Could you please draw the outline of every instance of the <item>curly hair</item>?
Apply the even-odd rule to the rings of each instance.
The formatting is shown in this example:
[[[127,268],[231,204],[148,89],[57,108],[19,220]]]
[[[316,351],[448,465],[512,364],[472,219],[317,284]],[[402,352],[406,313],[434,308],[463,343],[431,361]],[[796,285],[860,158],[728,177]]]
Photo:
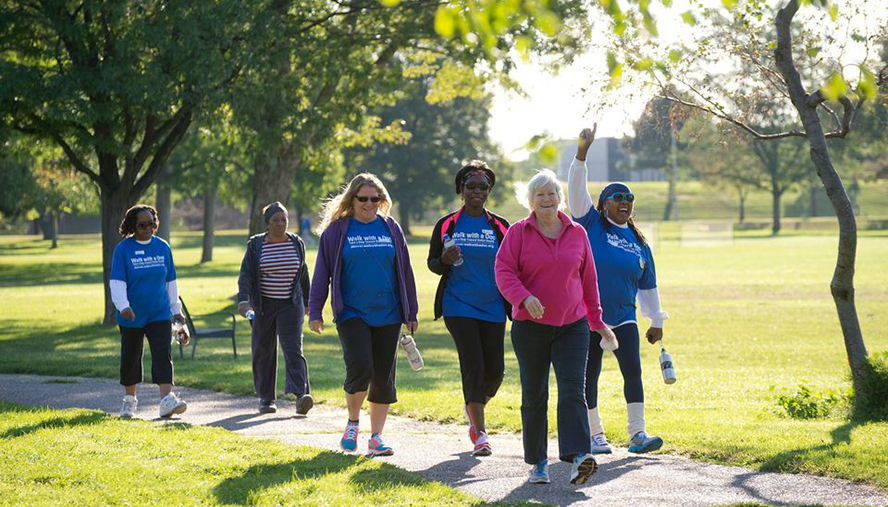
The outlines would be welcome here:
[[[354,198],[363,186],[368,185],[376,189],[382,199],[379,204],[378,213],[383,216],[387,216],[392,205],[390,196],[382,181],[375,175],[371,173],[362,173],[355,176],[347,185],[343,186],[341,192],[327,201],[323,206],[320,214],[322,218],[316,232],[320,234],[333,222],[342,218],[354,215]]]
[[[151,215],[156,225],[159,225],[159,220],[156,209],[149,205],[135,205],[127,210],[119,226],[119,232],[121,236],[126,237],[135,233],[138,214],[143,211],[148,211]]]
[[[468,178],[476,172],[481,171],[486,177],[491,188],[494,186],[496,179],[495,173],[485,162],[478,160],[472,160],[462,167],[457,173],[455,177],[455,189],[457,194],[461,194],[463,186]]]

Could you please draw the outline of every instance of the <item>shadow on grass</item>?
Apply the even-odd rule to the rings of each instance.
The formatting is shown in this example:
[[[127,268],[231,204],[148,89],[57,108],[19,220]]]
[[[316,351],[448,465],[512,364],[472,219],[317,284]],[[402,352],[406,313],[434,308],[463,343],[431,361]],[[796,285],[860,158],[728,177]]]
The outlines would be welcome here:
[[[246,470],[242,475],[225,480],[213,489],[213,493],[220,502],[225,504],[248,505],[253,503],[253,495],[267,489],[295,480],[318,478],[330,474],[338,473],[356,465],[359,458],[330,451],[322,451],[312,458],[307,460],[299,459],[284,463],[254,465]]]
[[[761,466],[761,471],[770,472],[781,472],[798,473],[804,471],[799,465],[806,463],[816,462],[816,454],[833,451],[838,446],[842,444],[849,444],[851,441],[851,434],[854,429],[862,424],[861,422],[852,420],[834,429],[830,433],[832,442],[822,444],[805,448],[789,450],[780,453],[771,458]]]
[[[91,425],[100,422],[109,416],[101,412],[91,412],[91,413],[67,416],[52,417],[30,425],[12,427],[0,434],[0,439],[15,438],[30,434],[43,429],[60,428],[67,428],[84,425]],[[2,413],[9,412],[5,408]],[[26,410],[14,410],[17,411],[28,411]]]

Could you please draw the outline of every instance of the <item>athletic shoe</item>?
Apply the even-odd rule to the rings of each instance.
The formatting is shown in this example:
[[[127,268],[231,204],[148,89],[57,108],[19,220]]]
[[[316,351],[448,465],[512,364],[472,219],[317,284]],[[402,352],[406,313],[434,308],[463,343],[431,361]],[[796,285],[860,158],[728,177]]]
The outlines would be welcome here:
[[[132,395],[126,395],[123,399],[122,406],[120,410],[119,417],[121,418],[128,419],[133,417],[138,405],[138,401],[136,397]]]
[[[598,467],[597,463],[591,454],[577,454],[574,458],[570,474],[570,484],[580,485],[584,484],[588,479],[588,478],[596,472]]]
[[[174,414],[180,414],[185,412],[187,408],[186,402],[182,400],[174,393],[170,391],[161,401],[159,407],[159,414],[161,418],[166,418],[170,417]]]
[[[260,400],[258,410],[262,414],[275,413],[277,410],[276,404],[274,400]]]
[[[546,458],[537,463],[531,470],[529,475],[528,482],[532,484],[549,484],[550,480],[548,472],[548,462]]]
[[[347,425],[340,443],[342,450],[346,452],[355,452],[357,448],[357,438],[359,431],[359,424],[350,422]]]
[[[312,408],[313,404],[313,399],[310,394],[306,394],[297,398],[296,405],[296,413],[302,415],[306,415],[308,411]]]
[[[475,456],[488,456],[492,454],[491,445],[490,447],[488,436],[485,432],[479,432],[476,441],[472,455]]]
[[[653,436],[647,435],[645,431],[640,431],[631,438],[628,451],[632,453],[646,453],[655,451],[661,448],[663,444],[662,438],[658,436]]]
[[[374,433],[371,437],[368,443],[368,455],[373,456],[390,456],[394,454],[393,449],[384,443],[379,433]]]
[[[612,449],[607,440],[604,433],[600,433],[591,437],[591,454],[612,454]]]
[[[464,411],[469,424],[468,432],[470,440],[473,444],[477,444],[478,434],[474,426],[471,421],[471,418],[468,411],[467,405],[464,405]]]

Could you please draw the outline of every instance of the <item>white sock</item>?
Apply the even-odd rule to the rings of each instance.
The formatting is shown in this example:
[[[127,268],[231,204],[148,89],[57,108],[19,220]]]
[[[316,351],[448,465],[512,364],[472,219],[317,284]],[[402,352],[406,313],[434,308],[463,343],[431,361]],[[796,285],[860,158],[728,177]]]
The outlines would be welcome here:
[[[127,394],[124,397],[124,401],[135,401],[136,399],[135,395],[131,395]]]
[[[645,431],[644,404],[643,402],[627,403],[627,418],[628,422],[627,427],[630,439],[640,431]]]
[[[604,432],[601,419],[599,413],[598,407],[593,407],[595,408],[588,409],[588,415],[590,431],[590,437]]]

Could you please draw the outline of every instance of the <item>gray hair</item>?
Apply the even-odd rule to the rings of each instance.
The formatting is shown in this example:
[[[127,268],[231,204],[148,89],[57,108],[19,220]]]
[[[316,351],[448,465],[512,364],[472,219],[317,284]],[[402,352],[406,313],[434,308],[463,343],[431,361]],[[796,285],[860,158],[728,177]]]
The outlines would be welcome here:
[[[515,182],[515,189],[516,198],[520,204],[529,210],[532,210],[532,198],[535,192],[548,184],[553,184],[559,200],[558,209],[561,210],[565,208],[565,201],[563,188],[561,183],[554,172],[548,169],[541,169],[527,182]]]

